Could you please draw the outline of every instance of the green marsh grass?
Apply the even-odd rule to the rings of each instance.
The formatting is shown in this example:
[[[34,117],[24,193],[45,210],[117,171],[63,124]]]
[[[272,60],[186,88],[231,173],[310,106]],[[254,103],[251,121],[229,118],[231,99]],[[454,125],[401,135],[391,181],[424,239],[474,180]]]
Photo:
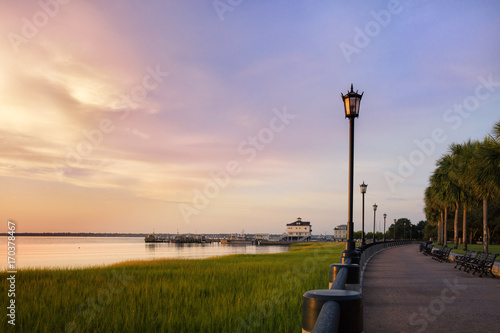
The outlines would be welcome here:
[[[344,243],[308,243],[292,245],[289,252],[276,254],[236,255],[200,260],[162,260],[129,262],[98,268],[63,270],[59,269],[19,270],[16,276],[16,332],[23,332],[295,332],[300,331],[302,294],[310,289],[328,289],[329,264],[338,262]],[[7,283],[0,286],[3,308],[7,306]],[[7,326],[5,313],[2,317],[2,328]],[[7,276],[2,272],[4,282]]]

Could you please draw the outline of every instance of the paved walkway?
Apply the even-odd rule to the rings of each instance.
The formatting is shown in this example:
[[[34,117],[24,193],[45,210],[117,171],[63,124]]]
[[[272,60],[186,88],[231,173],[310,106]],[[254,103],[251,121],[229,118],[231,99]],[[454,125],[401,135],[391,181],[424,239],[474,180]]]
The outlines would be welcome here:
[[[420,332],[500,332],[500,277],[493,278],[487,277],[480,278],[455,269],[453,263],[440,263],[419,252],[418,245],[408,245],[391,249],[381,252],[371,259],[365,270],[362,289],[364,300],[364,333]]]

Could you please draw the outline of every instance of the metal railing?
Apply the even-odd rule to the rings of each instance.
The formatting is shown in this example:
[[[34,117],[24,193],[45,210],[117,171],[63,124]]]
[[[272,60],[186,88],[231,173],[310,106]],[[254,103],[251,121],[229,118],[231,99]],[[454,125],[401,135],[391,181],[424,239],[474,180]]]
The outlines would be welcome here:
[[[350,259],[346,259],[343,264],[332,264],[330,267],[330,288],[327,290],[315,290],[306,292],[303,297],[303,314],[302,333],[311,333],[363,332],[363,298],[361,294],[362,275],[367,264],[372,257],[379,252],[385,249],[410,244],[414,241],[395,241],[377,242],[358,247],[356,250],[359,254],[359,264],[352,263]]]

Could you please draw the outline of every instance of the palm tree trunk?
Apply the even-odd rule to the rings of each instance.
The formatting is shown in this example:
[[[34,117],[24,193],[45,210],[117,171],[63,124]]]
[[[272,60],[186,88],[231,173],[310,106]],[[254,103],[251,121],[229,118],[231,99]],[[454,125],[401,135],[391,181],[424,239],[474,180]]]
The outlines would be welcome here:
[[[438,223],[438,244],[441,245],[443,244],[443,235],[442,231],[443,221],[443,210],[440,210],[440,221]]]
[[[443,241],[445,248],[447,245],[447,208],[445,205],[444,214],[443,232]]]
[[[463,213],[463,250],[466,251],[467,249],[467,212],[466,207],[464,204]]]
[[[488,206],[486,197],[484,197],[483,200],[483,252],[487,253],[488,251],[488,224],[487,220],[488,216]]]
[[[454,247],[455,249],[458,248],[458,223],[459,207],[459,203],[457,200],[456,205],[456,207],[454,221]]]

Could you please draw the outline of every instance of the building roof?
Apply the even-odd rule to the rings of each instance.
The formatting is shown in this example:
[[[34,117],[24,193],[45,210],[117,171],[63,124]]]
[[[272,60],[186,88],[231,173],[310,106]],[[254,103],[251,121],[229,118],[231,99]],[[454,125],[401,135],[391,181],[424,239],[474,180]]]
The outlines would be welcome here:
[[[287,226],[309,226],[310,224],[310,222],[308,221],[302,221],[301,218],[298,218],[297,221],[287,224]]]
[[[333,229],[335,230],[343,230],[347,229],[347,225],[345,224],[341,225],[338,225],[338,226]]]

